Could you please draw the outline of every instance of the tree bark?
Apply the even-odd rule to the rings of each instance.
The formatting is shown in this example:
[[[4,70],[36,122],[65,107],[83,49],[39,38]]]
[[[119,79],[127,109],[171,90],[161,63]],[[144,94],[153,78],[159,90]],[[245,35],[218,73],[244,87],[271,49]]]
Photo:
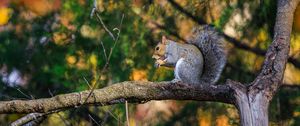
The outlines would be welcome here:
[[[233,101],[231,88],[227,84],[219,85],[211,85],[194,87],[187,84],[179,83],[174,84],[170,82],[152,82],[130,81],[125,82],[117,83],[111,86],[106,87],[102,89],[95,89],[89,97],[91,91],[89,90],[76,93],[64,94],[55,96],[51,98],[47,98],[31,100],[20,100],[4,101],[0,101],[0,113],[32,113],[34,112],[45,113],[57,110],[62,110],[74,107],[78,107],[84,105],[97,105],[101,106],[115,104],[120,103],[124,103],[125,100],[131,103],[143,103],[152,100],[165,100],[169,99],[178,100],[188,100],[209,101],[213,101],[227,103],[232,103]]]
[[[266,98],[262,93],[255,94],[255,98],[253,99],[252,100],[249,94],[248,95],[247,87],[241,84],[236,82],[236,84],[231,86],[235,87],[234,88],[236,101],[235,102],[236,108],[238,109],[240,117],[240,123],[244,126],[268,126],[268,110],[269,102]]]
[[[249,86],[245,86],[238,83],[231,86],[235,89],[235,104],[239,111],[241,120],[241,124],[245,126],[268,126],[268,111],[269,103],[278,89],[282,83],[283,76],[288,58],[290,43],[290,37],[292,29],[293,19],[294,12],[300,0],[278,0],[277,4],[277,8],[276,21],[274,29],[275,35],[274,33],[273,41],[268,50],[266,54],[264,64],[260,73],[257,77]]]

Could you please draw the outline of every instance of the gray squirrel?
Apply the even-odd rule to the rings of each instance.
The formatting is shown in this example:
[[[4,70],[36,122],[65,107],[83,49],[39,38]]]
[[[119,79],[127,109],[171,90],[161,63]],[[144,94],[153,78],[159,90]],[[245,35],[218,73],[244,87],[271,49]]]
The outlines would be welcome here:
[[[218,80],[226,63],[226,56],[227,54],[225,48],[225,42],[224,40],[213,27],[208,25],[204,25],[193,29],[192,33],[192,37],[188,41],[188,42],[184,44],[173,41],[168,39],[164,36],[162,37],[162,41],[158,43],[158,44],[155,48],[152,58],[156,59],[155,65],[158,67],[162,66],[169,67],[175,67],[174,73],[176,78],[172,82],[176,83],[178,81],[194,85],[203,84],[215,84]]]

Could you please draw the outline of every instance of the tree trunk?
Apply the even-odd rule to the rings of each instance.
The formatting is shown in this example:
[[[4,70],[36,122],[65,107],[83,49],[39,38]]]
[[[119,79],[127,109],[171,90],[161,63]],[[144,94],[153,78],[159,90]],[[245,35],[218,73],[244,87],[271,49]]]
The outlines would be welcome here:
[[[268,126],[268,108],[269,104],[268,100],[264,97],[262,93],[259,93],[254,96],[251,96],[246,93],[248,92],[241,92],[236,98],[236,107],[238,108],[240,116],[240,123],[244,126]]]
[[[241,125],[246,126],[268,126],[268,112],[269,102],[270,102],[280,86],[281,86],[289,52],[290,40],[292,28],[294,12],[300,0],[278,0],[277,5],[276,22],[274,28],[274,34],[273,41],[268,50],[266,54],[264,63],[261,72],[253,82],[246,86],[237,82],[230,83],[231,88],[234,90],[234,103],[238,109],[240,115]]]

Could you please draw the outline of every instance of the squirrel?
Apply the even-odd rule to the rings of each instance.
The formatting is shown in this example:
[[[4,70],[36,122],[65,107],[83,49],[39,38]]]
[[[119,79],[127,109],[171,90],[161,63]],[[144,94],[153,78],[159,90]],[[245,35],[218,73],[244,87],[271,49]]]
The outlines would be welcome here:
[[[163,36],[161,42],[159,42],[155,48],[152,58],[156,59],[155,64],[156,67],[164,66],[167,67],[175,67],[174,73],[175,79],[171,81],[174,83],[178,82],[182,82],[194,85],[203,84],[215,84],[218,80],[226,63],[227,55],[225,48],[225,42],[223,37],[219,35],[217,31],[213,27],[208,25],[204,25],[193,29],[191,38],[187,42],[183,44],[170,40]]]

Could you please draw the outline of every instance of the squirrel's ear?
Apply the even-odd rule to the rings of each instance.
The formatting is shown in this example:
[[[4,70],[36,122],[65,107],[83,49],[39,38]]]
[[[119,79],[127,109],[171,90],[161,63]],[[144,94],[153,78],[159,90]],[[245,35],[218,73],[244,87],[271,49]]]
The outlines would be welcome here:
[[[167,40],[168,39],[164,36],[162,36],[162,44],[166,44]]]

